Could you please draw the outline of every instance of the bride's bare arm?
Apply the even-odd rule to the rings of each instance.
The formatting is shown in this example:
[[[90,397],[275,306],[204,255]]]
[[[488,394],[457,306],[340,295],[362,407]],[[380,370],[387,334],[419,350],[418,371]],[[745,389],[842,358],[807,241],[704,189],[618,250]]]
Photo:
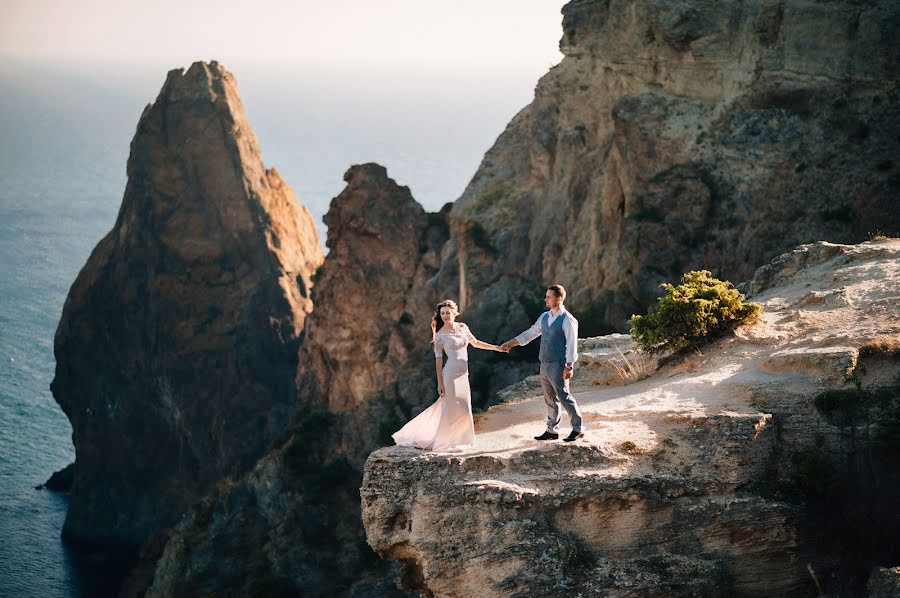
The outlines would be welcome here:
[[[502,353],[503,349],[499,346],[495,345],[481,341],[474,337],[470,329],[467,328],[467,333],[469,337],[470,343],[475,347],[480,349],[497,351]]]
[[[438,355],[435,359],[436,373],[437,378],[438,392],[439,396],[444,396],[444,389],[442,375],[442,367],[443,357]]]

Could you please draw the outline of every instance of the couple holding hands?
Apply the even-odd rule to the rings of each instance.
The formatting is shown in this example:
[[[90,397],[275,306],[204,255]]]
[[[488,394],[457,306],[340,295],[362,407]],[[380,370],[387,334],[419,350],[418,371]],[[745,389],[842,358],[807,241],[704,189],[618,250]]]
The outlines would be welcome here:
[[[546,430],[536,440],[555,440],[559,438],[560,404],[564,407],[572,423],[572,433],[563,440],[573,441],[583,437],[583,424],[579,408],[569,390],[569,381],[572,377],[574,363],[577,359],[577,320],[563,307],[566,292],[561,284],[548,287],[544,299],[549,311],[543,312],[529,329],[498,346],[477,340],[466,324],[454,320],[459,314],[457,304],[451,300],[445,300],[438,304],[432,322],[435,361],[439,399],[391,436],[397,445],[414,447],[430,451],[454,452],[474,444],[474,428],[468,372],[467,345],[482,349],[507,352],[513,347],[527,344],[540,335],[540,381],[548,411]],[[448,362],[443,366],[443,356],[446,352]]]

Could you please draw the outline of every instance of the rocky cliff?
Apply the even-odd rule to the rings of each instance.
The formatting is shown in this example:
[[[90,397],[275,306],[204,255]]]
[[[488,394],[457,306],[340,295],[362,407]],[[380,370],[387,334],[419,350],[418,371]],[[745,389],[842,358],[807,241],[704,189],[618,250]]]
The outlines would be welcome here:
[[[257,595],[275,588],[291,595],[328,596],[351,591],[361,595],[389,595],[398,593],[385,569],[365,543],[360,520],[358,491],[363,461],[373,449],[390,443],[389,436],[415,407],[431,401],[436,393],[430,343],[430,315],[436,294],[429,282],[439,267],[439,251],[448,238],[446,213],[428,213],[376,163],[350,167],[345,176],[346,188],[332,201],[326,218],[328,255],[316,276],[313,297],[317,308],[307,319],[298,372],[299,404],[294,420],[278,449],[266,456],[248,475],[225,481],[189,513],[173,531],[153,575],[149,596],[238,594]]]
[[[659,283],[674,280],[687,270],[704,268],[727,280],[748,280],[755,267],[800,244],[825,239],[835,242],[860,242],[876,231],[895,234],[900,230],[900,141],[900,5],[892,0],[813,2],[802,0],[721,1],[691,0],[576,0],[563,7],[562,61],[537,83],[534,101],[515,116],[490,150],[451,212],[452,234],[442,269],[442,288],[453,288],[462,277],[467,313],[499,338],[526,326],[531,297],[549,283],[560,282],[570,290],[569,306],[580,317],[583,335],[622,330],[631,313],[641,313],[656,299]]]
[[[893,587],[883,568],[900,562],[900,526],[895,511],[900,494],[900,296],[900,241],[893,239],[852,246],[824,243],[805,245],[758,270],[748,288],[765,309],[758,324],[743,328],[698,354],[655,370],[638,355],[616,357],[600,347],[622,347],[621,337],[584,341],[591,359],[575,373],[578,379],[604,360],[626,373],[617,380],[604,376],[576,393],[589,428],[583,441],[541,443],[530,438],[541,429],[545,408],[538,389],[523,388],[510,403],[492,407],[476,424],[476,447],[459,455],[435,454],[397,447],[376,450],[367,460],[361,494],[367,539],[381,556],[402,563],[401,586],[431,596],[531,596],[535,595],[672,596],[807,595],[816,591],[810,570],[828,595],[862,595],[870,570],[876,569],[869,587]]]
[[[486,156],[461,198],[438,214],[428,214],[376,164],[350,168],[346,187],[327,214],[329,255],[315,279],[315,312],[304,321],[303,347],[279,350],[278,380],[293,365],[291,407],[266,407],[278,423],[295,407],[295,416],[272,450],[248,474],[228,476],[178,523],[154,576],[152,593],[216,594],[229,589],[316,593],[353,592],[355,575],[369,591],[386,591],[377,577],[383,569],[362,544],[355,488],[365,456],[435,395],[427,324],[432,302],[447,295],[458,299],[477,336],[495,342],[520,331],[542,310],[539,299],[546,283],[565,283],[583,335],[622,329],[628,316],[651,305],[661,283],[699,266],[735,281],[749,278],[756,266],[801,243],[818,240],[857,242],[873,231],[898,231],[898,74],[898,6],[885,0],[866,2],[643,0],[637,2],[580,0],[564,7],[562,49],[566,57],[537,84],[534,101],[515,117]],[[479,355],[470,365],[476,407],[498,401],[498,390],[535,369],[527,348],[511,356]],[[682,495],[681,510],[708,509],[711,521],[731,504],[705,501],[712,491],[731,497],[740,481],[702,483],[673,478],[670,492],[628,477],[620,482],[659,496],[655,506]],[[776,415],[774,408],[712,417],[702,433],[724,434],[740,454],[746,437],[772,444],[764,415]],[[622,339],[589,340],[596,380],[614,380],[619,371],[637,371],[620,357],[605,359]],[[140,188],[159,189],[154,201],[141,204],[147,217],[167,212],[178,176],[143,177]],[[744,512],[793,525],[798,510],[759,494]],[[252,423],[236,393],[205,414],[220,430],[222,421]],[[411,539],[406,557],[387,541],[373,540],[383,555],[413,563],[428,551]],[[766,449],[732,466],[738,479],[753,479],[769,455]],[[572,543],[553,545],[574,564],[598,547],[576,536]],[[748,576],[720,565],[717,556],[694,565],[739,585]],[[180,155],[194,150],[195,136],[186,136],[168,152],[180,172],[197,173]],[[160,310],[134,316],[133,328],[156,339]],[[431,587],[434,570],[416,564],[406,568],[409,586]],[[771,562],[773,587],[796,588],[795,570]],[[228,473],[218,459],[238,449],[226,447],[203,464],[208,482]],[[155,457],[144,454],[118,484],[132,488]],[[172,233],[144,245],[147,255],[165,255]],[[184,388],[196,389],[182,356],[166,370],[179,371]],[[673,539],[692,526],[691,520],[672,516]],[[435,504],[474,497],[449,490],[446,498],[428,494]],[[594,488],[617,501],[619,489],[606,480]],[[75,377],[94,364],[71,361],[64,370]],[[235,361],[260,352],[244,342],[235,349]],[[170,219],[171,230],[193,230],[193,220]],[[668,570],[670,562],[651,559],[641,571]],[[239,447],[262,438],[241,428]],[[240,391],[247,378],[215,381]],[[109,367],[133,377],[133,361]],[[282,295],[259,293],[259,301],[280,304]],[[720,542],[723,530],[711,525],[707,541]],[[312,279],[303,276],[295,291],[308,293]],[[118,299],[119,285],[95,291]],[[626,550],[616,568],[638,557]],[[253,375],[270,372],[253,359]],[[162,129],[181,121],[159,116]],[[237,277],[219,291],[237,292]],[[557,455],[565,468],[574,452]],[[541,577],[534,587],[557,588]],[[620,455],[609,453],[610,465],[621,464]],[[793,555],[777,537],[771,544]],[[206,250],[195,238],[188,250]]]
[[[97,245],[69,291],[55,338],[56,374],[50,389],[71,422],[76,453],[74,483],[63,535],[79,540],[128,544],[138,543],[154,530],[173,524],[186,508],[209,491],[225,475],[250,469],[288,422],[297,399],[295,379],[301,330],[311,307],[312,276],[323,257],[313,219],[275,169],[264,167],[254,132],[244,114],[234,77],[215,61],[170,71],[157,99],[146,107],[137,126],[127,165],[128,180],[115,226]]]

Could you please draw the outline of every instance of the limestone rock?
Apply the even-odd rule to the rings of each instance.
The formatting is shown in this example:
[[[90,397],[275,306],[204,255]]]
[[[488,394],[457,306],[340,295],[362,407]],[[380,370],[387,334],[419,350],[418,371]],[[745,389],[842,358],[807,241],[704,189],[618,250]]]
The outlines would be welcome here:
[[[297,375],[303,410],[317,406],[342,415],[345,419],[343,450],[360,469],[366,455],[378,446],[379,437],[370,429],[383,421],[398,421],[404,415],[396,408],[397,402],[411,406],[429,403],[436,394],[430,324],[438,293],[430,282],[440,262],[440,251],[448,237],[446,213],[426,213],[407,188],[396,184],[379,164],[353,165],[345,174],[346,188],[334,199],[324,219],[328,227],[328,255],[317,277],[316,310],[308,322]]]
[[[538,82],[533,102],[515,116],[490,150],[451,212],[451,235],[440,278],[445,289],[464,277],[464,298],[472,318],[503,336],[516,333],[532,322],[534,300],[548,284],[563,283],[569,291],[568,306],[579,319],[584,337],[625,329],[630,314],[644,312],[660,293],[659,283],[674,281],[691,269],[710,269],[715,276],[736,282],[750,278],[754,268],[803,243],[825,239],[840,243],[863,241],[872,232],[900,232],[900,179],[896,155],[900,155],[900,36],[896,36],[900,5],[894,1],[854,2],[639,0],[570,1],[563,9],[562,61]]]
[[[794,595],[809,593],[812,582],[805,565],[810,564],[829,595],[862,595],[870,567],[895,555],[900,529],[895,512],[900,496],[896,434],[900,417],[900,240],[892,239],[853,245],[808,246],[805,252],[823,259],[806,260],[753,297],[765,306],[759,322],[715,342],[703,353],[651,371],[649,378],[575,388],[587,430],[585,439],[574,443],[533,441],[547,413],[542,399],[527,385],[509,389],[509,402],[492,407],[476,421],[476,446],[459,454],[430,453],[396,446],[377,450],[368,457],[361,491],[362,515],[368,541],[380,556],[401,564],[400,587],[435,596],[601,595],[606,596]],[[616,358],[628,340],[617,335],[579,341],[595,360]],[[828,294],[842,288],[849,301],[797,306],[797,299],[812,292]],[[772,265],[790,263],[790,256],[779,256]]]
[[[72,423],[76,456],[75,479],[63,535],[79,540],[131,544],[142,541],[150,532],[173,524],[184,510],[225,475],[250,469],[288,422],[297,398],[294,383],[301,329],[311,308],[312,275],[323,259],[313,219],[275,169],[264,167],[254,132],[246,118],[234,77],[216,61],[170,71],[157,99],[145,108],[136,129],[127,165],[128,181],[115,225],[94,250],[69,291],[55,338],[56,375],[50,389]]]
[[[313,293],[316,309],[306,320],[297,376],[299,398],[295,416],[278,447],[265,456],[249,474],[226,479],[176,526],[156,568],[148,596],[241,594],[258,596],[276,588],[291,595],[324,596],[343,594],[392,596],[403,594],[391,584],[390,564],[379,562],[365,543],[359,511],[358,491],[363,460],[374,449],[390,442],[389,434],[399,429],[412,408],[430,403],[436,394],[430,324],[436,291],[428,282],[437,270],[439,251],[448,237],[446,213],[429,214],[415,201],[407,187],[398,186],[377,163],[352,166],[345,175],[346,188],[333,200],[326,216],[329,252],[318,272]]]

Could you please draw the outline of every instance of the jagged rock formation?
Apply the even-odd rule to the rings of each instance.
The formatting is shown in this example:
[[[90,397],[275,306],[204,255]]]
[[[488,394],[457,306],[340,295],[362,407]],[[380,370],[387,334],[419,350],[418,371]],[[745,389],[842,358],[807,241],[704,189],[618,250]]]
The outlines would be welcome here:
[[[437,291],[427,281],[438,271],[440,250],[448,238],[446,213],[426,213],[405,187],[398,186],[377,163],[351,167],[344,176],[347,186],[332,202],[326,217],[329,252],[317,275],[313,295],[316,307],[306,323],[297,382],[300,398],[293,426],[280,447],[265,457],[249,475],[226,481],[190,513],[173,532],[155,572],[149,596],[216,595],[230,590],[253,596],[273,587],[307,596],[329,596],[351,589],[359,595],[391,595],[397,591],[364,540],[359,511],[358,490],[364,458],[375,448],[385,445],[411,409],[429,403],[436,393],[430,345],[430,317]]]
[[[154,577],[154,592],[215,593],[233,582],[244,588],[336,592],[353,584],[336,573],[372,570],[361,547],[352,487],[364,456],[435,395],[426,324],[435,299],[458,298],[475,333],[494,342],[524,329],[540,311],[544,284],[560,281],[570,289],[569,305],[582,322],[582,335],[623,328],[627,317],[651,304],[661,283],[699,266],[735,281],[749,277],[755,266],[800,243],[820,239],[854,243],[876,229],[888,233],[898,230],[898,89],[897,6],[888,2],[703,2],[699,0],[573,1],[564,8],[563,60],[537,86],[534,102],[513,119],[449,213],[427,214],[375,164],[350,169],[347,186],[328,214],[330,256],[317,277],[315,314],[307,320],[295,383],[300,396],[293,427],[252,473],[227,480],[179,525]],[[497,401],[497,390],[535,370],[530,346],[495,366],[493,354],[470,365],[476,407]],[[711,422],[709,428],[746,439],[762,420],[749,411],[733,419]],[[746,508],[777,521],[792,522],[795,512],[763,497]],[[720,508],[701,502],[708,487],[680,486],[676,479],[672,492],[686,497],[683,507]],[[616,381],[617,368],[598,356],[595,381]],[[797,367],[797,355],[772,356],[771,369]],[[684,562],[710,574],[735,575],[715,563]],[[839,365],[847,356],[826,351],[822,358]]]
[[[316,310],[307,324],[297,377],[302,403],[298,418],[306,411],[319,407],[341,415],[342,452],[360,469],[367,454],[385,443],[372,428],[383,422],[396,426],[404,414],[396,409],[421,405],[436,395],[432,359],[427,358],[431,338],[430,317],[438,298],[437,291],[429,282],[440,266],[440,252],[448,237],[447,211],[427,214],[406,187],[398,186],[378,164],[366,164],[350,168],[344,176],[347,186],[332,202],[324,220],[327,225],[329,253],[317,278]]]
[[[703,0],[576,0],[563,7],[562,61],[538,82],[533,102],[514,117],[485,158],[451,213],[453,237],[445,253],[441,288],[452,289],[463,276],[468,314],[497,338],[516,332],[528,323],[531,298],[546,285],[559,281],[570,290],[569,306],[580,319],[584,335],[623,330],[630,314],[643,312],[659,294],[658,286],[692,269],[709,269],[722,279],[747,280],[756,266],[799,244],[825,239],[835,242],[859,242],[875,231],[896,234],[900,229],[900,141],[900,38],[897,34],[900,5],[892,0],[816,2],[781,0],[707,2]]]
[[[55,339],[56,375],[50,389],[72,423],[76,458],[74,481],[64,535],[78,540],[128,544],[140,543],[151,531],[173,524],[182,512],[224,476],[251,468],[288,422],[296,401],[295,377],[301,329],[311,308],[311,276],[324,258],[312,218],[274,168],[265,169],[255,135],[247,121],[233,76],[215,61],[170,71],[157,99],[146,107],[137,126],[127,165],[128,180],[118,217],[112,230],[97,245],[69,292]]]
[[[870,569],[900,562],[900,526],[895,511],[900,495],[900,279],[900,241],[893,239],[852,246],[823,243],[803,246],[759,269],[748,286],[765,309],[759,322],[711,345],[703,355],[668,364],[647,379],[631,378],[632,383],[581,389],[577,394],[588,428],[585,440],[573,444],[536,442],[529,437],[542,426],[545,408],[537,390],[524,390],[517,400],[493,407],[476,424],[476,448],[461,454],[444,455],[394,447],[377,450],[367,459],[362,489],[363,519],[369,542],[382,557],[403,563],[400,585],[428,596],[602,595],[606,596],[805,595],[815,590],[805,564],[809,563],[828,595],[862,595]],[[593,346],[620,346],[621,339],[591,341]],[[873,585],[889,587],[894,581],[884,574]]]

